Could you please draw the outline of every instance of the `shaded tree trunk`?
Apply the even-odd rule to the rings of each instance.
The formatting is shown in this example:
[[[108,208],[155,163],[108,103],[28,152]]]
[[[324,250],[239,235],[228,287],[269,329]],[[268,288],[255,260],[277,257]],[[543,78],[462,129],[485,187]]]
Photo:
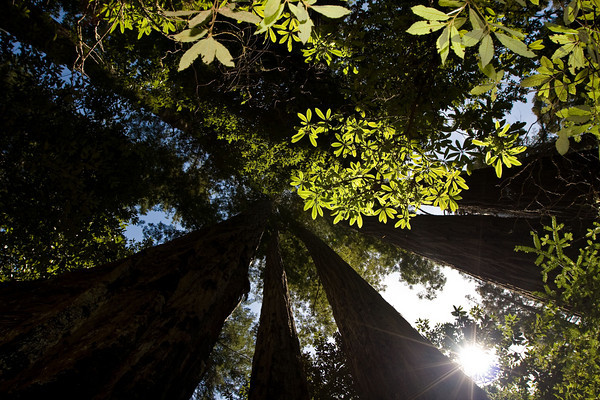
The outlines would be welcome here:
[[[419,215],[411,220],[412,229],[398,229],[391,223],[385,224],[378,222],[376,218],[365,218],[363,226],[359,231],[376,237],[439,263],[447,265],[484,281],[491,282],[529,297],[535,297],[533,292],[545,290],[540,269],[535,264],[536,255],[522,252],[515,252],[515,246],[533,246],[530,231],[541,231],[543,224],[537,220],[531,220],[478,215],[452,216],[439,216]],[[582,237],[587,230],[581,221],[572,221],[571,226],[566,227],[574,233],[575,237]]]
[[[552,215],[565,219],[577,218],[588,219],[596,218],[598,212],[595,202],[600,192],[600,177],[597,173],[600,167],[597,150],[570,153],[564,156],[559,155],[552,146],[550,154],[524,162],[523,166],[504,169],[502,178],[498,180],[494,168],[484,168],[473,171],[472,175],[464,177],[470,189],[461,193],[462,198],[459,202],[460,210],[477,213],[511,214],[518,216],[527,216]]]
[[[302,367],[300,346],[298,340],[291,308],[286,276],[280,254],[278,236],[277,232],[273,232],[270,239],[267,253],[264,280],[263,299],[255,352],[254,356],[249,396],[249,400],[260,400],[265,399],[306,400],[310,398],[307,386],[306,377]]]
[[[309,251],[314,261],[342,337],[342,341],[361,399],[368,400],[406,399],[435,400],[444,399],[448,400],[487,399],[485,393],[479,388],[452,362],[423,337],[389,304],[363,279],[329,247],[306,229],[298,227],[297,232]]]
[[[3,399],[34,399],[45,398],[84,399],[129,398],[187,400],[200,380],[209,355],[225,320],[249,290],[248,267],[261,236],[266,218],[262,211],[236,216],[227,221],[146,250],[123,260],[91,269],[72,272],[47,281],[13,283],[0,287],[0,390]]]

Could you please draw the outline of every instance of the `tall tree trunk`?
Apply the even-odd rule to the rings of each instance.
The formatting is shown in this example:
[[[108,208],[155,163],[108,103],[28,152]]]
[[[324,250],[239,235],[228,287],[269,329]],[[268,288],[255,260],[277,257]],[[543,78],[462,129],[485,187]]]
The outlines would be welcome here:
[[[304,228],[297,227],[297,233],[308,249],[314,261],[342,337],[342,341],[360,397],[365,400],[373,399],[380,400],[395,399],[467,400],[487,399],[485,393],[479,388],[452,362],[423,337],[357,273],[323,242]]]
[[[549,154],[529,160],[519,167],[504,170],[502,179],[498,179],[493,168],[484,168],[473,171],[472,175],[465,177],[469,190],[462,192],[459,206],[461,210],[477,213],[511,214],[517,216],[526,216],[552,215],[565,219],[577,218],[592,219],[598,215],[596,200],[600,191],[600,175],[596,174],[600,167],[597,149],[570,153],[562,157],[552,148]]]
[[[309,396],[305,374],[302,367],[300,347],[293,318],[285,273],[279,250],[278,232],[273,232],[269,242],[264,279],[263,299],[255,352],[254,355],[249,400],[277,399],[294,400],[309,400]]]
[[[263,231],[266,211],[238,215],[227,221],[146,250],[121,261],[90,269],[72,272],[48,281],[14,283],[0,287],[0,390],[3,399],[28,399],[51,398],[74,399],[188,399],[201,378],[208,357],[226,319],[249,289],[248,268]]]
[[[371,235],[442,264],[450,266],[481,280],[494,283],[527,296],[534,297],[533,292],[545,290],[540,268],[535,265],[535,255],[522,252],[515,252],[515,246],[533,246],[530,231],[541,231],[543,224],[537,220],[531,220],[472,215],[460,216],[439,216],[419,215],[411,220],[411,229],[398,229],[391,223],[385,224],[378,222],[376,218],[365,218],[360,232]],[[581,221],[571,221],[570,230],[578,237],[583,237],[586,231]]]

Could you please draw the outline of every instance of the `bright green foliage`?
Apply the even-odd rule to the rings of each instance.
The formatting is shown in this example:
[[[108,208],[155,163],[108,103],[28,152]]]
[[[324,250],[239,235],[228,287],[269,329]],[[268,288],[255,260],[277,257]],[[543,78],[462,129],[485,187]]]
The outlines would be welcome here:
[[[600,224],[594,222],[594,227],[590,229],[575,258],[567,256],[564,250],[576,244],[571,233],[563,233],[563,224],[558,224],[554,218],[550,227],[544,227],[548,233],[541,237],[537,233],[533,233],[534,248],[520,247],[520,250],[534,253],[538,255],[536,262],[542,269],[544,281],[547,282],[554,276],[553,282],[557,288],[546,287],[547,304],[536,322],[534,333],[528,344],[531,348],[523,362],[531,370],[538,371],[542,378],[537,385],[540,394],[539,398],[546,398],[550,395],[556,398],[575,399],[590,399],[600,397],[600,353],[600,263]]]
[[[545,293],[539,294],[546,299],[543,304],[524,299],[507,298],[510,311],[498,306],[503,294],[492,295],[491,302],[483,309],[476,307],[468,314],[459,307],[452,313],[456,318],[455,322],[437,325],[431,329],[427,320],[418,321],[419,330],[453,358],[461,345],[476,342],[487,348],[494,349],[498,360],[496,374],[485,388],[493,399],[535,400],[558,399],[586,400],[599,398],[600,394],[600,285],[600,224],[596,223],[589,231],[586,238],[574,238],[572,234],[563,231],[563,225],[553,219],[551,226],[546,227],[544,235],[532,232],[534,247],[519,247],[519,249],[539,255],[536,262],[547,285]],[[575,245],[578,251],[570,251]]]
[[[568,152],[570,136],[578,141],[587,132],[600,139],[600,125],[598,100],[600,96],[598,68],[600,61],[598,46],[600,42],[600,33],[596,16],[598,3],[590,0],[573,0],[562,9],[562,21],[541,16],[546,5],[541,5],[536,18],[546,18],[553,21],[545,24],[550,33],[548,38],[552,45],[551,57],[540,56],[537,72],[522,79],[521,86],[537,88],[537,97],[546,104],[541,111],[560,118],[561,126],[557,133],[556,149],[561,154]],[[480,95],[496,88],[504,76],[492,76],[484,70],[491,64],[495,54],[495,45],[493,37],[512,52],[523,57],[534,58],[535,54],[530,50],[542,50],[545,46],[541,39],[525,45],[526,36],[522,29],[506,26],[510,21],[490,8],[487,3],[470,0],[463,2],[441,0],[440,6],[455,8],[448,13],[422,6],[413,7],[413,12],[426,20],[414,24],[407,32],[414,34],[427,34],[445,27],[437,42],[438,51],[444,64],[451,47],[458,57],[464,58],[464,48],[479,45],[478,50],[480,69],[490,78],[490,82],[476,87],[470,93]],[[467,12],[472,31],[459,30],[466,21]],[[518,4],[525,10],[531,8],[522,0],[517,0]],[[539,5],[539,1],[531,1],[535,5]]]
[[[410,228],[410,219],[421,205],[433,205],[443,210],[456,211],[461,190],[468,188],[458,168],[439,159],[435,151],[420,146],[418,141],[409,139],[384,121],[370,120],[360,110],[356,116],[346,117],[315,109],[314,115],[310,108],[304,115],[300,113],[301,127],[291,141],[296,142],[307,136],[314,147],[320,134],[332,141],[331,146],[335,159],[323,156],[306,171],[299,171],[294,174],[291,184],[296,187],[299,195],[305,202],[305,210],[311,210],[313,219],[323,215],[323,209],[328,209],[335,218],[334,223],[344,220],[361,227],[363,216],[377,216],[381,222],[397,219],[396,227]]]
[[[135,29],[139,32],[138,38],[151,33],[153,29],[168,34],[177,30],[176,26],[185,23],[188,28],[172,36],[177,42],[195,42],[195,44],[185,52],[180,61],[179,70],[187,69],[200,55],[204,64],[210,64],[216,58],[223,66],[232,67],[236,66],[230,51],[217,37],[234,36],[241,42],[241,38],[231,32],[223,31],[219,28],[219,23],[231,20],[257,25],[255,34],[265,34],[266,39],[272,42],[286,45],[288,51],[292,51],[294,42],[307,43],[313,34],[314,23],[310,17],[309,10],[328,18],[334,19],[344,17],[350,13],[349,9],[336,5],[317,5],[315,0],[304,0],[200,1],[195,4],[196,9],[171,11],[165,11],[166,4],[156,4],[152,7],[146,7],[142,2],[133,4],[116,0],[112,0],[101,7],[100,15],[110,23],[112,33],[118,26],[122,33],[127,29]]]
[[[164,1],[146,5],[142,2],[127,2],[119,0],[110,0],[100,5],[99,11],[99,15],[109,23],[109,34],[118,28],[122,34],[128,29],[138,31],[138,39],[145,35],[149,35],[154,30],[167,34],[176,31],[176,26],[172,21],[160,15],[159,11],[161,6],[166,6]],[[95,0],[91,0],[91,4],[95,3]]]
[[[482,68],[486,67],[494,57],[494,44],[492,33],[500,43],[513,52],[525,57],[535,57],[534,53],[529,50],[523,40],[526,36],[518,30],[509,28],[503,24],[503,15],[498,15],[491,9],[475,1],[454,1],[440,0],[440,6],[453,7],[452,11],[445,13],[436,9],[419,5],[411,8],[413,12],[424,19],[413,24],[406,32],[417,35],[425,35],[443,29],[437,41],[438,51],[444,64],[451,49],[459,58],[465,58],[465,48],[479,45],[478,50]],[[472,30],[461,29],[468,20]]]
[[[485,163],[494,167],[498,178],[502,177],[502,169],[503,165],[510,169],[513,166],[520,166],[521,162],[515,156],[525,151],[526,147],[517,145],[519,138],[519,132],[510,132],[510,124],[506,124],[500,129],[500,122],[496,122],[497,133],[489,135],[485,140],[480,140],[474,139],[472,144],[485,147],[487,151],[485,157]]]

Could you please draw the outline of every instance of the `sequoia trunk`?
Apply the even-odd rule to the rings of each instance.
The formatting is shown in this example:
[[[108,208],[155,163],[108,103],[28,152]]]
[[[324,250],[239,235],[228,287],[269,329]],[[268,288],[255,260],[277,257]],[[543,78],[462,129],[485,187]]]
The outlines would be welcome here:
[[[95,268],[68,273],[48,281],[14,283],[0,288],[0,391],[3,399],[32,399],[47,398],[80,399],[134,398],[147,399],[189,399],[203,372],[207,359],[226,319],[249,289],[248,266],[260,239],[266,219],[262,212],[236,216],[227,221],[146,250],[124,260]]]
[[[450,400],[462,400],[487,399],[485,393],[460,371],[457,365],[452,362],[423,337],[359,275],[322,241],[303,228],[297,228],[298,235],[304,242],[315,263],[342,338],[343,348],[346,353],[361,399],[366,400],[408,399],[433,400],[445,399]]]
[[[597,150],[576,152],[561,156],[552,148],[547,155],[524,162],[523,166],[504,170],[502,179],[497,178],[494,168],[484,168],[476,170],[469,176],[464,176],[469,189],[461,193],[462,198],[459,202],[460,209],[469,212],[524,216],[552,215],[564,219],[580,218],[585,219],[594,219],[597,215],[596,200],[600,191],[600,177],[597,173],[600,167]]]
[[[270,238],[264,274],[264,283],[262,307],[253,364],[249,400],[271,399],[300,400],[309,400],[306,378],[301,363],[301,353],[291,309],[286,277],[279,250],[278,232],[274,232]]]
[[[537,220],[533,220],[472,215],[431,216],[427,215],[419,215],[411,220],[411,230],[394,228],[393,223],[385,224],[378,222],[376,218],[365,218],[360,232],[371,235],[442,264],[450,266],[481,280],[494,283],[533,298],[533,291],[545,291],[540,268],[535,265],[536,255],[515,251],[515,246],[533,246],[530,231],[540,231],[543,225]],[[575,237],[582,237],[586,231],[581,221],[572,221],[570,228]]]

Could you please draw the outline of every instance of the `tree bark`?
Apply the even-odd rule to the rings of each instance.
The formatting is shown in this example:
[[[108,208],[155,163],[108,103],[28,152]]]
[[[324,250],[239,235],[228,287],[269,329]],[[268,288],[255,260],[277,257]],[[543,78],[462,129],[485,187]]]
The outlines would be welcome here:
[[[470,189],[461,193],[462,198],[459,202],[459,209],[467,212],[500,214],[527,217],[545,215],[552,215],[565,219],[577,218],[586,219],[596,218],[598,213],[596,202],[600,188],[600,177],[597,173],[600,167],[597,150],[576,152],[561,156],[552,147],[551,154],[525,161],[522,166],[504,170],[502,179],[498,179],[493,168],[484,168],[473,171],[472,175],[464,177]]]
[[[343,345],[361,399],[385,400],[390,399],[473,400],[488,399],[484,392],[479,388],[452,362],[423,337],[357,273],[323,242],[304,228],[296,227],[297,234],[305,244],[314,261],[341,335]]]
[[[529,297],[536,298],[533,292],[544,291],[544,284],[542,280],[541,269],[535,265],[536,255],[515,251],[515,246],[533,246],[530,231],[541,231],[544,223],[537,220],[531,220],[480,215],[465,215],[439,216],[419,215],[411,220],[411,230],[394,228],[393,223],[385,224],[378,222],[375,217],[365,218],[360,232],[371,235],[427,258],[438,263],[447,265],[481,280],[494,283]],[[573,220],[566,228],[573,232],[575,237],[583,237],[587,227],[580,221]]]
[[[291,308],[286,276],[280,254],[278,235],[275,231],[271,236],[267,253],[261,314],[253,363],[251,382],[249,396],[250,400],[276,399],[295,400],[306,400],[310,398],[305,374],[301,362],[301,353]]]
[[[249,289],[248,266],[262,234],[266,211],[238,215],[227,221],[146,250],[121,261],[90,269],[65,274],[52,280],[14,283],[0,287],[0,390],[3,399],[28,399],[51,398],[74,399],[176,399],[187,400],[200,380],[210,352],[226,319]]]

